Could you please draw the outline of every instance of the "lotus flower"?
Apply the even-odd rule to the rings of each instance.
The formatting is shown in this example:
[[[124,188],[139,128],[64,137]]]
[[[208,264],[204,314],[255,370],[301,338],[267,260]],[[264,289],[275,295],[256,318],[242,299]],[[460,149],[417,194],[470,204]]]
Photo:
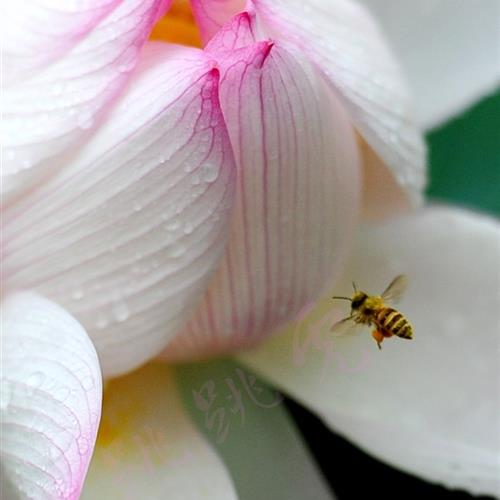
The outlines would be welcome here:
[[[498,404],[494,373],[496,284],[490,273],[498,264],[499,224],[483,216],[448,207],[430,207],[411,212],[420,205],[425,181],[425,150],[400,71],[374,20],[363,7],[348,0],[259,0],[249,1],[191,0],[196,26],[183,7],[166,0],[94,0],[90,2],[7,2],[3,5],[2,236],[2,486],[6,498],[79,498],[94,453],[82,498],[236,498],[235,488],[224,464],[189,421],[175,388],[168,363],[231,353],[318,413],[327,423],[384,459],[428,479],[491,494],[499,490],[498,446],[493,442]],[[418,340],[411,345],[393,342],[362,376],[336,372],[316,347],[297,364],[293,356],[294,320],[315,321],[331,310],[330,290],[341,292],[353,276],[375,291],[398,272],[406,272],[413,286],[401,307],[413,321]],[[440,119],[484,89],[472,86],[439,109]],[[101,419],[102,381],[127,374],[155,357],[163,361],[108,384]],[[361,340],[346,338],[339,346],[348,357],[364,350]],[[199,33],[204,48],[175,44],[171,41],[195,44]],[[314,308],[304,320],[303,311],[310,305]]]

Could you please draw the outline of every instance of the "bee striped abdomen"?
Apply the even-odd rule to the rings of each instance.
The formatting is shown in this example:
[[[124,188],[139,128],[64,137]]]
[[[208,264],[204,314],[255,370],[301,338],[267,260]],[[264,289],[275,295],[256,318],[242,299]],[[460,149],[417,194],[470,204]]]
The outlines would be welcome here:
[[[394,309],[389,307],[383,307],[376,315],[375,321],[379,329],[402,338],[411,339],[412,337],[412,327],[408,321],[401,313]]]

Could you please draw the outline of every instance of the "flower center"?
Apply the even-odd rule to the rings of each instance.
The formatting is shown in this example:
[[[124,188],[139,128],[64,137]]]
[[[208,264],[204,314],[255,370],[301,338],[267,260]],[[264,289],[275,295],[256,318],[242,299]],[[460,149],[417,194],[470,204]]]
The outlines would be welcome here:
[[[172,43],[197,47],[202,47],[201,37],[192,12],[189,0],[174,0],[170,9],[164,17],[160,19],[154,27],[150,36],[151,40],[160,40]]]

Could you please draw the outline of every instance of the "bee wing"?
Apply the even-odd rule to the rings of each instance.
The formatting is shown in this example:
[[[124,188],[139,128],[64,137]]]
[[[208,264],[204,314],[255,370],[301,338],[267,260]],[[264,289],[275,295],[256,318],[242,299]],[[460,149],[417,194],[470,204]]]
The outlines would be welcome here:
[[[401,298],[405,291],[407,287],[408,281],[406,275],[397,275],[391,282],[386,289],[382,294],[382,300],[389,302],[397,302]]]
[[[354,317],[347,317],[343,319],[333,324],[334,325],[330,328],[330,332],[335,336],[342,336],[346,334],[350,334],[355,333],[359,331],[362,325],[354,321]]]

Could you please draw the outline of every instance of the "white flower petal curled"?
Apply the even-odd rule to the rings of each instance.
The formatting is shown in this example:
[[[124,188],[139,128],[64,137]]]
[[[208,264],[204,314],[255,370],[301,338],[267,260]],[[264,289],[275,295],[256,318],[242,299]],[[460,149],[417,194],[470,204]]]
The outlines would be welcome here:
[[[500,495],[500,430],[498,417],[500,404],[498,352],[500,346],[498,296],[499,287],[498,260],[500,253],[500,228],[497,221],[456,209],[430,208],[388,224],[363,230],[351,265],[342,283],[335,288],[335,294],[350,293],[353,278],[361,289],[378,294],[395,275],[402,272],[408,274],[410,288],[398,307],[414,325],[414,339],[410,341],[393,338],[387,340],[379,353],[369,334],[332,339],[328,328],[347,309],[332,311],[332,299],[326,298],[315,311],[316,319],[273,339],[258,351],[243,355],[245,362],[318,413],[330,426],[382,460],[431,481],[477,493]]]
[[[100,417],[102,390],[101,375],[95,349],[81,326],[73,318],[57,305],[36,295],[20,293],[7,298],[2,305],[1,346],[1,394],[0,417],[1,427],[0,460],[2,476],[0,497],[8,499],[23,498],[36,498],[41,500],[77,498],[82,486],[93,449]]]
[[[224,249],[235,184],[234,158],[218,101],[218,73],[212,61],[197,49],[153,44],[145,51],[143,60],[126,92],[92,139],[67,167],[4,213],[4,249],[3,273],[5,289],[34,289],[60,303],[83,324],[96,346],[105,376],[116,375],[132,369],[156,354],[181,325],[187,313],[201,294]]]

